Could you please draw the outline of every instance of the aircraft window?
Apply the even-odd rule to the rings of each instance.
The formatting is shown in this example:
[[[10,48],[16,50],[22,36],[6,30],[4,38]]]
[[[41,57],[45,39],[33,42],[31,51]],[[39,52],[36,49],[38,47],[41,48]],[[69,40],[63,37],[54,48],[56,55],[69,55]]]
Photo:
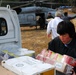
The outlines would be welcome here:
[[[4,18],[0,18],[0,36],[2,36],[6,35],[7,31],[7,24],[5,19]]]
[[[34,20],[34,16],[32,15],[28,15],[28,16],[27,20],[31,21]]]

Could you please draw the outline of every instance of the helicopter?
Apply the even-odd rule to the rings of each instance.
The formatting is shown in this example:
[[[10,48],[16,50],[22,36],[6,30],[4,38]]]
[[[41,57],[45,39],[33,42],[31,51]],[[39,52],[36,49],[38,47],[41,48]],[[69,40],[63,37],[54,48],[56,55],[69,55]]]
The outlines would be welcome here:
[[[48,0],[35,0],[31,1],[24,1],[21,3],[25,3],[20,5],[16,4],[17,5],[19,6],[15,6],[11,8],[15,10],[16,10],[16,11],[18,15],[20,26],[36,26],[37,28],[38,22],[39,17],[43,17],[44,23],[45,26],[47,24],[46,19],[48,15],[48,13],[51,13],[54,18],[54,15],[56,11],[57,10],[50,8],[52,7],[48,7],[42,6],[42,3],[46,2]],[[20,3],[19,1],[18,3]],[[12,3],[13,3],[13,2],[12,1]],[[16,3],[17,3],[17,2],[16,1]],[[12,5],[12,4],[11,3],[11,5]],[[39,5],[38,6],[38,4],[39,4]]]
[[[51,8],[44,7],[36,6],[30,6],[32,7],[27,7],[21,8],[21,12],[18,14],[20,25],[22,25],[29,26],[27,25],[32,26],[36,26],[37,24],[37,20],[38,22],[39,17],[43,17],[44,21],[45,19],[45,23],[46,25],[46,20],[49,12],[50,13],[51,13],[53,17],[54,17],[56,10]]]

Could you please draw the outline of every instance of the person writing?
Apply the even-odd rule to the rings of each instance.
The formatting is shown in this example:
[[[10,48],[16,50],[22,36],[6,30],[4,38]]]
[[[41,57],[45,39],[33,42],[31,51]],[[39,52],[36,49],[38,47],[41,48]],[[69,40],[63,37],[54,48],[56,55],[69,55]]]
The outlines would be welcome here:
[[[48,50],[50,50],[60,54],[62,55],[66,54],[64,55],[68,55],[74,58],[76,58],[76,37],[75,28],[72,22],[68,21],[63,21],[59,23],[57,27],[57,33],[60,35],[58,36],[52,40],[48,43]],[[76,67],[74,67],[75,69],[74,69],[76,73],[76,68]],[[73,73],[72,75],[74,75]],[[60,75],[61,75],[61,74],[60,73]]]
[[[49,21],[48,26],[47,24],[47,29],[46,33],[47,31],[47,35],[49,38],[52,32],[52,39],[53,39],[58,36],[57,32],[56,29],[57,31],[57,26],[59,22],[64,21],[60,18],[62,17],[62,12],[61,11],[57,11],[55,14],[55,18]]]

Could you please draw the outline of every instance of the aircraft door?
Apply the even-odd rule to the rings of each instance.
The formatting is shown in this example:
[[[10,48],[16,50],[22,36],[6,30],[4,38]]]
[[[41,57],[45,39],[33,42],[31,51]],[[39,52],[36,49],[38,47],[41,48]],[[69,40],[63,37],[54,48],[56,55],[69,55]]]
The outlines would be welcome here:
[[[36,18],[35,13],[21,13],[18,15],[20,24],[22,25],[29,26],[27,25],[31,26],[36,25]]]
[[[36,13],[37,20],[37,24],[40,26],[40,29],[44,29],[46,27],[45,24],[45,13]]]

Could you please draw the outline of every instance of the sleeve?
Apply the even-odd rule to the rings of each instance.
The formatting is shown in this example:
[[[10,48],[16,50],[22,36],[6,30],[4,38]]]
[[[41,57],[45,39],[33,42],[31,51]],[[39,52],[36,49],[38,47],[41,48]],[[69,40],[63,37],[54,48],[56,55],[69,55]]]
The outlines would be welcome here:
[[[48,43],[48,50],[55,51],[55,43],[54,39]]]
[[[73,69],[76,75],[76,62],[75,65]],[[75,59],[76,61],[76,58]]]
[[[76,67],[74,67],[71,75],[76,75]]]
[[[73,69],[76,74],[76,65]]]
[[[51,25],[51,21],[50,21],[47,26],[47,34],[50,34],[52,30]]]
[[[70,21],[71,20],[73,19],[76,18],[76,16],[72,16],[74,17],[68,17]]]

